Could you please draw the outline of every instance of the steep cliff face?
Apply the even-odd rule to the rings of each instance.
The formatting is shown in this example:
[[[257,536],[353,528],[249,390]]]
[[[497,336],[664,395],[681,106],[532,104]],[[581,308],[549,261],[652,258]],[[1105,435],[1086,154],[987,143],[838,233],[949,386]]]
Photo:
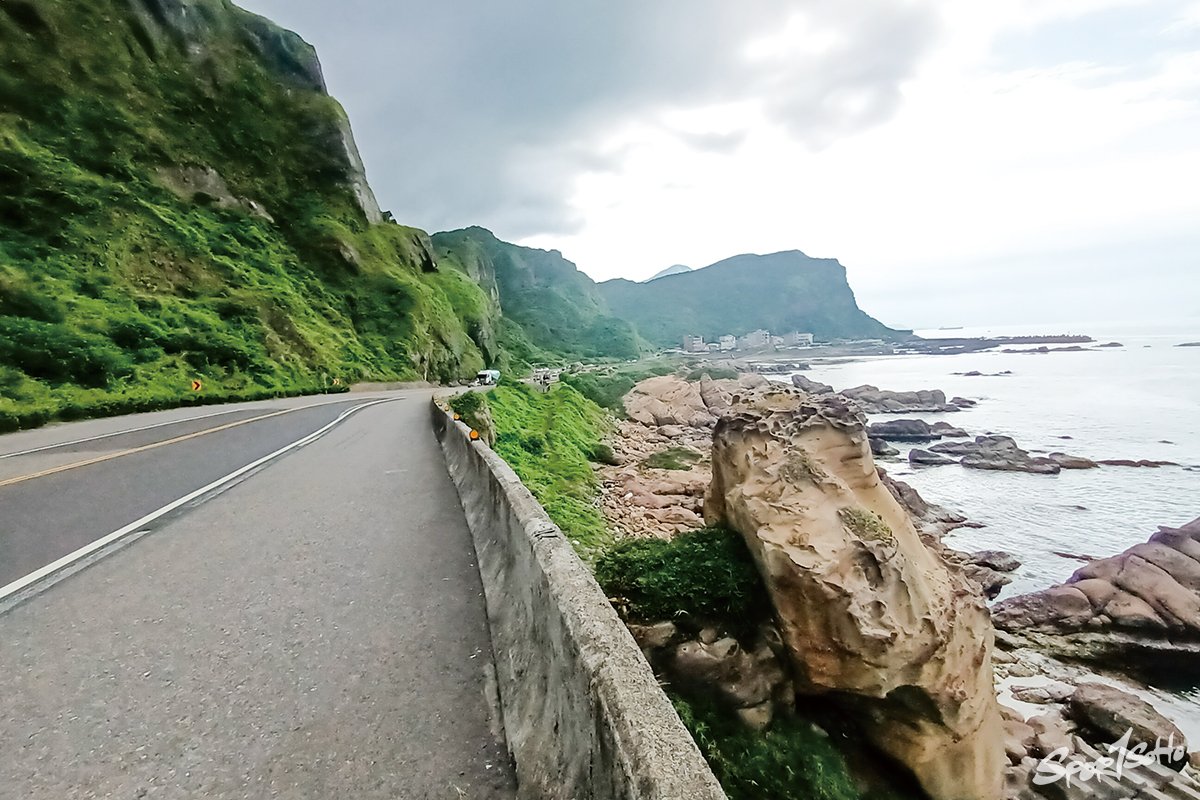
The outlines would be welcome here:
[[[857,720],[876,745],[909,768],[935,800],[992,800],[1000,795],[1003,745],[991,663],[993,632],[984,603],[962,574],[949,568],[922,543],[907,513],[880,481],[871,457],[861,414],[842,398],[813,396],[780,388],[741,394],[716,424],[713,448],[713,480],[705,504],[706,521],[725,524],[742,533],[764,577],[793,666],[798,693],[835,696]]]
[[[475,227],[457,231],[435,234],[433,240],[440,260],[456,266],[485,288],[500,306],[506,319],[516,324],[535,347],[563,354],[584,357],[636,357],[639,352],[639,339],[629,323],[613,316],[593,281],[557,251],[546,251],[523,247],[498,240],[492,233],[482,228]]]
[[[644,284],[618,279],[600,284],[600,291],[614,314],[633,323],[643,337],[660,346],[677,346],[684,335],[697,334],[710,339],[726,334],[740,335],[761,328],[780,334],[795,331],[813,333],[822,338],[894,338],[900,334],[860,311],[847,280],[845,268],[833,259],[813,259],[796,250],[768,255],[740,255],[701,269],[659,277]]]
[[[299,37],[222,0],[2,0],[0,9],[0,428],[49,418],[166,405],[189,396],[191,379],[202,379],[206,397],[243,397],[320,388],[335,379],[454,379],[496,360],[498,314],[483,291],[458,269],[439,269],[425,233],[385,222],[366,179],[345,113],[327,93],[314,50]]]

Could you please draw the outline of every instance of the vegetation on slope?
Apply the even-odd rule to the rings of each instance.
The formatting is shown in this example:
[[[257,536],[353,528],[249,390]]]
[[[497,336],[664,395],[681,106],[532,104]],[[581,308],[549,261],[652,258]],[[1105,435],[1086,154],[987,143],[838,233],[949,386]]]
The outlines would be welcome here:
[[[556,251],[543,251],[502,242],[485,229],[474,227],[434,235],[433,242],[439,261],[456,267],[493,293],[507,317],[519,325],[534,347],[570,358],[636,358],[640,351],[639,337],[629,323],[612,315],[593,281]]]
[[[353,165],[341,140],[347,124],[339,105],[310,82],[319,71],[302,41],[221,0],[193,1],[200,24],[190,41],[150,12],[163,13],[155,0],[98,0],[83,4],[57,0],[8,0],[0,5],[0,215],[0,427],[35,424],[50,418],[151,408],[185,402],[313,391],[361,379],[453,379],[498,360],[497,310],[477,285],[457,270],[437,270],[425,234],[393,224],[369,225],[353,183]],[[203,381],[202,399],[191,395],[191,380]]]
[[[594,561],[612,541],[598,506],[599,484],[590,464],[611,424],[608,415],[569,386],[559,384],[544,393],[526,384],[506,381],[489,393],[487,399],[496,433],[495,451],[510,465],[585,560]]]
[[[675,371],[675,364],[661,360],[608,367],[603,371],[597,371],[578,373],[563,373],[561,380],[570,385],[593,402],[619,416],[624,416],[623,398],[637,383],[650,377],[670,374]]]
[[[722,528],[708,528],[682,535],[668,541],[651,538],[631,538],[618,541],[597,561],[595,571],[597,579],[609,597],[619,598],[627,617],[641,621],[670,620],[682,614],[708,619],[729,620],[762,620],[768,612],[765,591],[758,570],[739,534]]]
[[[780,335],[791,331],[810,332],[822,338],[893,338],[899,335],[859,309],[842,265],[831,259],[813,259],[796,250],[764,256],[739,255],[702,269],[668,276],[644,283],[613,279],[599,285],[600,292],[615,315],[630,321],[644,338],[657,345],[678,347],[684,335],[697,334],[712,340],[723,334],[740,335],[762,327]]]

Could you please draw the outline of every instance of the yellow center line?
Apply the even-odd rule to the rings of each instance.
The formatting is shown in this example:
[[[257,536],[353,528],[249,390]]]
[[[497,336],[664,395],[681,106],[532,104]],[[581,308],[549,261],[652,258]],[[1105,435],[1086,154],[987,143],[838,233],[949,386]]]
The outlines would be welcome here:
[[[299,411],[316,406],[303,406],[278,411],[260,416],[234,422],[184,435],[178,437],[59,466],[37,472],[0,481],[1,488],[52,475],[67,471],[97,464],[123,457],[191,440],[206,435],[224,431],[244,425]]]

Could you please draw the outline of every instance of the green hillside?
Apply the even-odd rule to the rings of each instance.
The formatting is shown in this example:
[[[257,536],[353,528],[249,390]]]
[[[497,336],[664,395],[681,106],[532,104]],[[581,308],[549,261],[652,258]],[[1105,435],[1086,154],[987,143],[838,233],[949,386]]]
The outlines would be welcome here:
[[[299,37],[221,0],[0,0],[0,427],[203,400],[312,391],[338,380],[453,379],[500,359],[496,305],[461,270],[438,268],[427,235],[383,220],[366,181],[344,112],[325,92],[317,55]],[[199,396],[190,393],[193,378],[205,384]]]
[[[582,358],[606,357],[633,358],[639,354],[639,339],[631,324],[613,315],[594,282],[556,251],[543,251],[502,242],[484,228],[472,228],[433,235],[433,244],[440,262],[454,265],[480,284],[498,301],[505,318],[517,324],[536,348]]]
[[[663,276],[642,284],[616,279],[599,285],[600,292],[614,314],[633,323],[644,338],[660,346],[678,346],[684,334],[699,334],[710,340],[725,334],[739,335],[761,328],[780,334],[794,331],[814,333],[819,338],[894,338],[899,334],[860,310],[847,280],[845,268],[835,260],[810,258],[797,250],[767,255],[740,255],[701,269]]]

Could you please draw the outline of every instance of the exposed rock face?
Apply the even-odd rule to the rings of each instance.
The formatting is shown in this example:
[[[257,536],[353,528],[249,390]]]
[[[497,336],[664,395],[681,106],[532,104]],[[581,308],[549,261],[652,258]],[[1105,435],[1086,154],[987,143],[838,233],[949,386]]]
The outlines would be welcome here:
[[[737,382],[704,380],[700,382],[690,382],[676,376],[666,376],[647,379],[633,388],[623,400],[628,418],[650,427],[669,425],[703,428],[711,428],[716,424],[717,415],[729,408],[733,392],[738,389],[764,388],[770,381],[758,375],[742,375]]]
[[[996,625],[1008,635],[1060,655],[1111,662],[1116,666],[1132,666],[1137,662],[1132,656],[1150,654],[1200,663],[1200,518],[1178,529],[1163,527],[1147,541],[1111,558],[1094,561],[1077,571],[1065,584],[1003,601],[992,610]]]
[[[723,522],[743,534],[763,574],[779,620],[800,693],[838,693],[876,745],[908,767],[935,800],[999,797],[1004,741],[992,681],[992,629],[982,599],[968,581],[923,544],[908,515],[879,478],[869,452],[863,417],[856,407],[837,396],[816,397],[781,388],[754,393],[736,403],[714,430],[713,480],[704,508],[709,523]]]
[[[262,64],[283,84],[301,90],[326,94],[327,90],[320,62],[314,48],[297,34],[280,27],[269,20],[218,0],[129,0],[129,4],[144,33],[144,40],[159,49],[173,45],[181,49],[193,63],[210,68],[219,75],[221,71],[213,44],[219,40],[238,40],[259,55]],[[353,137],[348,118],[339,110],[336,123],[307,133],[339,156],[343,166],[343,179],[368,222],[379,223],[384,218],[366,178],[365,168]]]

